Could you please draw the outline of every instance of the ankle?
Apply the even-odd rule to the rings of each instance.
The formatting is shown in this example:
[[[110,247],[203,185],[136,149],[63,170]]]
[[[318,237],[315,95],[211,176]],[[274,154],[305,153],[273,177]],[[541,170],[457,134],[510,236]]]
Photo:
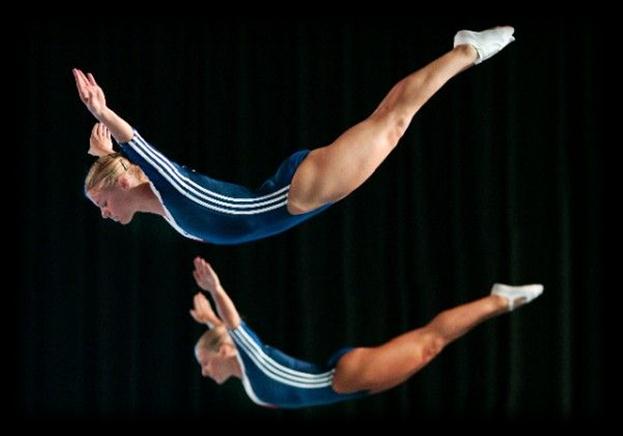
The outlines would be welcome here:
[[[513,286],[497,283],[492,286],[491,295],[497,295],[507,299],[509,306],[509,310],[511,311],[531,301],[543,293],[543,285],[539,284],[534,284],[518,286]]]
[[[511,310],[510,303],[510,302],[508,298],[501,295],[496,294],[492,294],[488,296],[492,299],[493,304],[495,305],[496,311],[499,314],[507,312]]]
[[[460,44],[455,47],[452,51],[458,54],[465,58],[470,64],[475,62],[478,57],[478,53],[476,49],[472,45],[468,44]]]

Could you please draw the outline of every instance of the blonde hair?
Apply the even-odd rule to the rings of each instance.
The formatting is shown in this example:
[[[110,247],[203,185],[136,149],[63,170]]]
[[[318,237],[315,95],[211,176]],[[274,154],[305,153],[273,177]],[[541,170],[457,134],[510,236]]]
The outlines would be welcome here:
[[[86,195],[91,189],[101,189],[113,187],[116,183],[118,178],[125,172],[129,172],[134,175],[140,180],[147,179],[145,175],[139,167],[131,164],[129,160],[119,153],[115,152],[98,158],[92,165],[89,170],[85,179],[84,191]]]
[[[195,346],[195,350],[203,349],[214,352],[218,352],[221,346],[225,344],[233,344],[233,342],[228,334],[227,330],[224,326],[220,325],[208,330],[200,337]]]

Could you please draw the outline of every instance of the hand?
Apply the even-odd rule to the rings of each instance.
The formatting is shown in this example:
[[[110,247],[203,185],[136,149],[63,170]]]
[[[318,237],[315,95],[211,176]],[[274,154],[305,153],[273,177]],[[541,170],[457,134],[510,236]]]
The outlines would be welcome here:
[[[93,128],[91,134],[89,142],[90,146],[88,152],[90,155],[99,157],[100,156],[104,156],[110,154],[114,152],[112,143],[111,136],[109,129],[102,123],[96,123]]]
[[[210,265],[210,264],[203,259],[199,257],[194,259],[194,264],[195,268],[193,272],[193,276],[198,286],[203,289],[211,293],[222,289],[220,283],[219,278]]]
[[[104,112],[107,108],[104,92],[103,91],[96,82],[91,72],[86,75],[80,70],[75,68],[72,70],[75,80],[77,89],[81,100],[95,117],[99,120]]]
[[[207,324],[211,327],[222,325],[222,322],[214,312],[210,303],[206,297],[201,293],[196,293],[193,299],[193,303],[194,307],[190,311],[191,316],[195,319],[198,323]]]

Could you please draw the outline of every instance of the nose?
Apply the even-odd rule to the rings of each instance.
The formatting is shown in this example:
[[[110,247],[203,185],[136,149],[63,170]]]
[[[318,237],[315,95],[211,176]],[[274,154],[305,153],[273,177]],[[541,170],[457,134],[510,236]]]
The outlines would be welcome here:
[[[101,214],[102,218],[106,219],[110,217],[111,216],[110,211],[106,208],[102,208],[101,210]]]

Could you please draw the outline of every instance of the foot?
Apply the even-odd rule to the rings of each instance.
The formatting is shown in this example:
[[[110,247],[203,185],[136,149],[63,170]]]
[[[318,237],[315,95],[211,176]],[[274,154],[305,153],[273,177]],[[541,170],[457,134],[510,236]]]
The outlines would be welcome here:
[[[485,30],[480,32],[476,32],[467,30],[462,30],[457,33],[454,38],[454,47],[465,44],[473,46],[477,53],[477,58],[473,64],[478,64],[496,54],[511,42],[515,40],[513,36],[514,28],[510,26],[504,26]]]
[[[511,311],[518,307],[531,301],[543,293],[543,285],[539,284],[535,284],[520,286],[512,286],[495,283],[492,288],[491,294],[504,297],[508,302],[508,309]]]

